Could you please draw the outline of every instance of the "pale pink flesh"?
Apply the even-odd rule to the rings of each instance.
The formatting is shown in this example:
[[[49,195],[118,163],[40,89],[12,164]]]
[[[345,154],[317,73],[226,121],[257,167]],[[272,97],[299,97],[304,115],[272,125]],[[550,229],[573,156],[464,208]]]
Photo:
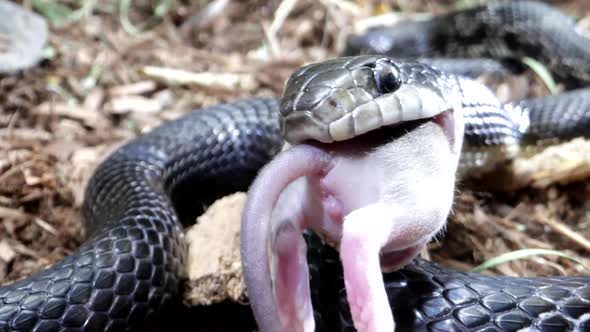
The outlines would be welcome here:
[[[454,177],[462,134],[455,131],[463,126],[451,127],[452,139],[448,137],[449,127],[436,124],[447,124],[449,118],[427,123],[390,143],[358,154],[353,154],[346,149],[300,145],[284,152],[263,169],[251,188],[242,223],[242,256],[249,295],[260,330],[264,332],[285,331],[313,331],[314,327],[304,243],[300,234],[305,229],[311,229],[339,248],[343,265],[346,290],[355,326],[359,331],[393,331],[394,323],[383,284],[381,268],[396,269],[408,263],[419,251],[443,226],[451,206],[454,187]],[[380,262],[380,252],[385,255]]]
[[[275,281],[274,288],[279,316],[281,323],[282,331],[313,331],[313,313],[310,300],[309,274],[306,257],[306,246],[300,230],[295,229],[292,224],[286,224],[284,228],[277,233],[272,249],[275,254],[274,259],[273,269],[275,276]]]

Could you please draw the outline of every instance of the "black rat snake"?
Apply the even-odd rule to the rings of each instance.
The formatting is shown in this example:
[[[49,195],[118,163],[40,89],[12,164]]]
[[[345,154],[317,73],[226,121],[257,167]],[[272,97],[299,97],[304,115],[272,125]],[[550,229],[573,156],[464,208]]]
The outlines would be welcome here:
[[[228,193],[246,189],[258,172],[281,148],[283,141],[278,124],[278,100],[260,98],[211,107],[166,124],[120,148],[100,165],[87,188],[83,210],[83,218],[90,238],[77,252],[44,272],[0,289],[0,331],[121,331],[135,328],[179,292],[184,251],[180,220],[190,220],[197,212],[191,204],[195,190],[206,203]],[[530,279],[485,276],[454,271],[419,259],[400,271],[385,275],[386,286],[399,331],[515,331],[527,328],[531,331],[590,331],[590,281],[588,277],[542,278]],[[574,33],[571,19],[545,5],[523,1],[473,9],[470,14],[453,14],[415,25],[433,40],[419,45],[420,52],[426,51],[428,56],[437,56],[448,51],[452,55],[508,56],[519,50],[539,56],[557,76],[570,86],[581,86],[590,81],[590,42]],[[476,120],[466,123],[466,140],[476,146],[502,143],[504,133],[518,133],[520,139],[533,141],[555,135],[588,136],[590,91],[581,90],[561,98],[557,96],[512,104],[531,121],[526,131],[520,131],[519,126],[485,132],[489,124],[509,124],[510,118],[505,116],[490,122]],[[318,328],[329,330],[351,330],[351,321],[337,283],[326,280],[327,276],[339,279],[338,267],[322,273],[322,280],[312,280],[312,285],[323,284],[319,295],[314,297]],[[311,239],[310,262],[317,262],[334,254]],[[376,40],[368,37],[353,42],[351,48],[371,52]],[[493,51],[489,53],[456,53],[462,49]],[[482,40],[491,40],[495,47],[481,47]],[[416,66],[405,62],[395,62],[401,66]],[[540,111],[545,107],[555,110],[548,113]],[[393,37],[378,37],[379,42]],[[485,112],[472,118],[490,115]],[[386,52],[390,47],[375,50]],[[477,106],[477,95],[472,100]]]

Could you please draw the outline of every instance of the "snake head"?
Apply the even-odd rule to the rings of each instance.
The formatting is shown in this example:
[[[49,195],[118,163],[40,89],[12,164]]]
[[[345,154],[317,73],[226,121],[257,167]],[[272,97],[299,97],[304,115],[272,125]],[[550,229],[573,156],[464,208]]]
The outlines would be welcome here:
[[[368,55],[367,56],[347,57],[302,67],[293,74],[287,83],[280,110],[282,115],[281,128],[287,141],[295,143],[311,140],[327,143],[346,140],[385,126],[395,125],[403,122],[430,118],[454,108],[442,91],[453,91],[447,76],[428,66],[418,63],[401,62],[389,57]]]

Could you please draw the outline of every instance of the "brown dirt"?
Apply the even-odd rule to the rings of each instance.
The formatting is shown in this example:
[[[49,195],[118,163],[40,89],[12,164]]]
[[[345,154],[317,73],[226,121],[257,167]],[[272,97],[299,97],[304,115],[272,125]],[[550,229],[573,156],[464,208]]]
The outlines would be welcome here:
[[[234,302],[247,302],[246,289],[243,277],[240,255],[240,225],[241,213],[246,201],[246,193],[237,193],[218,200],[203,215],[198,218],[197,223],[186,232],[186,238],[189,245],[189,254],[186,268],[188,277],[187,288],[184,295],[185,302],[189,305],[208,305],[228,300]]]
[[[117,146],[167,120],[175,118],[192,109],[245,96],[278,95],[290,72],[304,63],[325,59],[339,53],[347,35],[355,31],[354,22],[370,15],[391,9],[444,11],[451,1],[395,1],[383,6],[373,6],[367,1],[345,2],[299,0],[278,32],[271,29],[275,11],[282,2],[250,0],[230,3],[221,15],[207,17],[198,1],[175,1],[173,8],[163,19],[145,27],[141,35],[131,35],[123,30],[117,11],[117,1],[101,1],[91,16],[65,26],[51,28],[50,44],[57,55],[34,68],[9,76],[0,76],[0,240],[0,284],[6,284],[44,269],[72,252],[83,242],[84,233],[79,223],[79,213],[85,183],[98,162]],[[554,184],[540,188],[530,186],[508,193],[461,189],[445,238],[431,246],[429,254],[433,259],[454,267],[468,269],[501,253],[522,248],[545,248],[561,250],[579,257],[590,267],[589,250],[583,242],[590,239],[590,180],[583,179],[566,185]],[[253,327],[247,306],[225,303],[217,306],[178,310],[178,327],[189,323],[195,331],[251,331]],[[537,257],[503,265],[491,272],[512,275],[559,274],[586,274],[580,264],[553,257]],[[225,73],[236,79],[237,84],[191,83],[177,84],[146,74],[146,66],[180,69],[191,72]],[[498,91],[509,91],[518,95],[535,95],[546,91],[528,74],[498,87]],[[140,26],[151,19],[150,1],[135,1],[130,20]],[[590,17],[586,0],[553,1],[579,17]],[[572,234],[581,234],[582,242],[572,238]],[[232,322],[228,322],[227,311],[232,313]]]

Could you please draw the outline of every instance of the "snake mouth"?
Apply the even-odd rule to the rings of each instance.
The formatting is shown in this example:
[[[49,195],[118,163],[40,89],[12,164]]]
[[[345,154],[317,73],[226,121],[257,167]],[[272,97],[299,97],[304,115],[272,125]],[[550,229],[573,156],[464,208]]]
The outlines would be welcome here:
[[[421,244],[417,244],[404,249],[398,250],[389,251],[380,253],[380,262],[381,268],[383,272],[388,272],[395,271],[404,266],[412,260],[424,246]]]
[[[451,145],[455,142],[457,133],[454,121],[453,110],[448,110],[434,116],[415,120],[411,120],[383,126],[360,135],[348,140],[340,141],[335,141],[331,143],[325,143],[312,140],[308,140],[301,142],[303,143],[319,147],[329,151],[337,152],[346,151],[363,151],[363,153],[379,147],[395,140],[423,125],[430,122],[433,122],[440,126],[448,139]]]
[[[456,152],[458,152],[457,147],[460,149],[461,144],[457,145],[457,141],[462,142],[458,135],[463,135],[463,129],[462,124],[456,124],[457,118],[455,115],[453,110],[447,110],[431,118],[431,120],[440,126],[449,141],[451,147],[455,147]]]

